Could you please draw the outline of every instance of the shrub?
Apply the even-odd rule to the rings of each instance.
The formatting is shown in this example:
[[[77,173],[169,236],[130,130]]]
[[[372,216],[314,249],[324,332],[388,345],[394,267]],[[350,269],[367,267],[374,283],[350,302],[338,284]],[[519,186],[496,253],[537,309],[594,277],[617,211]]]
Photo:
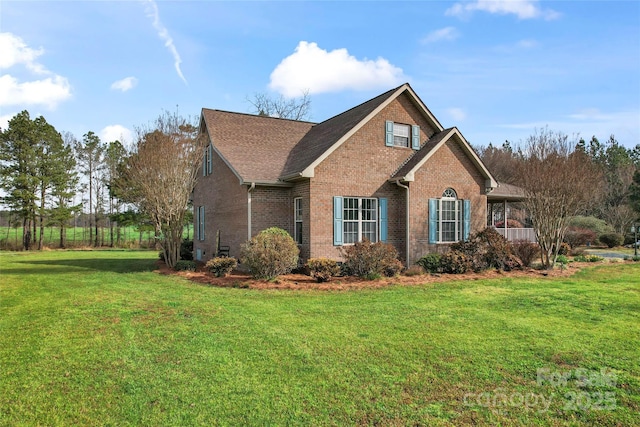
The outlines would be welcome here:
[[[558,255],[556,259],[556,263],[559,263],[563,267],[570,262],[566,255]]]
[[[507,228],[524,228],[523,224],[521,222],[514,219],[509,218],[507,221]],[[504,228],[504,220],[498,222],[493,226],[496,228]]]
[[[523,266],[527,267],[531,267],[533,262],[540,254],[540,248],[538,244],[533,242],[530,242],[526,240],[521,240],[513,242],[512,247],[514,253],[522,262]]]
[[[237,260],[232,257],[215,257],[207,261],[206,265],[207,269],[217,277],[224,277],[228,275],[233,269],[237,267]]]
[[[578,255],[574,257],[574,261],[579,262],[599,262],[604,260],[604,258],[596,255],[590,254],[585,254],[581,255]]]
[[[381,242],[372,243],[365,238],[362,242],[358,242],[353,245],[341,247],[340,252],[344,259],[344,269],[349,275],[353,275],[365,278],[372,278],[383,275],[390,277],[395,275],[402,270],[402,265],[398,259],[398,253],[394,246],[390,244]]]
[[[471,262],[471,269],[476,272],[491,268],[509,271],[514,269],[521,268],[521,261],[513,254],[510,242],[508,241],[493,228],[485,228],[485,229],[470,236],[469,240],[451,245],[451,249],[465,254],[467,259]]]
[[[451,250],[441,256],[440,261],[440,267],[441,271],[445,273],[456,274],[461,274],[466,272],[472,269],[473,265],[472,261],[468,257],[465,253],[455,250]]]
[[[175,271],[195,271],[196,269],[196,264],[194,261],[188,260],[178,260],[174,266]]]
[[[607,247],[612,248],[619,246],[621,246],[624,240],[624,238],[621,234],[615,233],[604,233],[606,234],[602,234],[599,238],[600,242],[601,242],[607,246]]]
[[[440,268],[441,255],[438,253],[431,253],[426,255],[419,259],[416,263],[421,267],[428,273],[435,273],[439,272]]]
[[[587,245],[587,243],[594,243],[597,239],[597,234],[593,231],[589,229],[583,228],[573,227],[569,227],[565,235],[564,241],[570,245],[570,247],[575,248],[575,247]]]
[[[241,262],[247,267],[254,278],[273,279],[279,275],[288,273],[297,266],[299,251],[297,245],[291,236],[286,231],[275,227],[264,230],[247,242],[241,246]]]
[[[311,276],[315,278],[317,282],[325,282],[330,280],[332,276],[337,276],[340,272],[340,267],[336,261],[331,259],[325,258],[312,258],[308,260],[307,265],[310,271]]]
[[[188,239],[184,239],[181,243],[180,250],[180,259],[185,260],[193,260],[193,247],[194,245],[193,240]]]

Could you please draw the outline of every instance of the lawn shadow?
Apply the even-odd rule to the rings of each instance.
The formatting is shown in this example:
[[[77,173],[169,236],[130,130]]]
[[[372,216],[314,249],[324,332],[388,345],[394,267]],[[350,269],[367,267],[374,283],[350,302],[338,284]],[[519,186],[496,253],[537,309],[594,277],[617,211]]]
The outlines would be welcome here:
[[[2,268],[3,274],[58,274],[70,272],[70,269],[65,267],[71,267],[75,269],[121,273],[130,273],[152,271],[157,268],[157,261],[149,258],[127,258],[123,259],[103,258],[92,258],[90,259],[68,259],[46,260],[28,260],[16,261],[15,264],[24,264],[25,268]]]

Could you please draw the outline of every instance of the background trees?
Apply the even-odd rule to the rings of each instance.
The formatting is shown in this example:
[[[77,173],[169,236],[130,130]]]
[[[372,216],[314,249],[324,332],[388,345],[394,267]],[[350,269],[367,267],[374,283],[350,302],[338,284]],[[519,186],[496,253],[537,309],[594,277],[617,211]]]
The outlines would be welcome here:
[[[304,91],[299,98],[293,98],[289,99],[285,98],[281,95],[277,98],[274,98],[265,93],[258,93],[254,94],[253,98],[247,98],[247,100],[253,107],[251,112],[255,114],[273,117],[295,120],[310,120],[310,114],[311,100],[308,91]]]

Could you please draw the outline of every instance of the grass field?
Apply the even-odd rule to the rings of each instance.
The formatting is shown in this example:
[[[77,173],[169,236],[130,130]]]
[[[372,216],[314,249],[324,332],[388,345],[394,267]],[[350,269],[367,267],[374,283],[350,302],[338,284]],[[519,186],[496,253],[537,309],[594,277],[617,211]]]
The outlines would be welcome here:
[[[352,291],[268,291],[209,287],[154,273],[157,253],[126,251],[52,251],[40,253],[0,253],[0,425],[151,425],[546,425],[640,425],[640,263],[602,265],[564,278],[480,280]]]

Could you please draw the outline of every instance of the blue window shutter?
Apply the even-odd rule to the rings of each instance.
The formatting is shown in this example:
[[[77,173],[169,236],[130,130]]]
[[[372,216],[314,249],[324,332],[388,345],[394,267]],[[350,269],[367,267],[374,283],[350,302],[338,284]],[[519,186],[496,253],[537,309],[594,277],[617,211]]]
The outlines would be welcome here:
[[[211,174],[212,172],[212,144],[209,144],[208,149],[208,161],[207,165],[208,171],[207,169],[208,174]]]
[[[420,149],[420,127],[417,125],[412,125],[412,149],[416,150]]]
[[[392,121],[386,121],[385,126],[385,134],[386,136],[385,141],[385,145],[388,146],[394,146],[394,142],[393,129],[394,122]]]
[[[385,242],[387,241],[387,222],[388,224],[387,215],[387,198],[379,198],[380,225],[380,241]]]
[[[437,219],[438,199],[429,199],[429,244],[433,244],[437,243]]]
[[[199,240],[200,232],[199,219],[200,209],[201,208],[197,207],[193,210],[195,210],[194,221],[194,240]]]
[[[462,226],[463,238],[465,241],[469,239],[471,219],[471,205],[470,200],[463,200],[463,222]]]
[[[203,176],[206,176],[207,174],[207,151],[206,149],[203,158],[203,169],[202,167]]]
[[[343,198],[339,196],[334,196],[334,245],[339,246],[343,245]]]

